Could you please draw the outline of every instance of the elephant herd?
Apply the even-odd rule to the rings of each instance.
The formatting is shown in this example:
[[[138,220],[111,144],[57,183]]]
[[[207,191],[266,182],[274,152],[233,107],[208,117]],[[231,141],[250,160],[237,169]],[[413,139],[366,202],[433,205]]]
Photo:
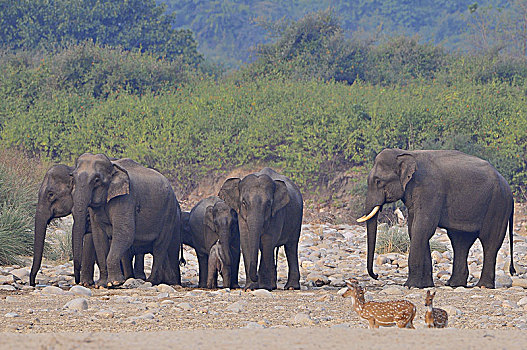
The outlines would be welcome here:
[[[275,247],[285,246],[290,271],[286,288],[299,289],[298,243],[302,224],[303,202],[299,188],[286,177],[269,168],[265,168],[242,179],[232,178],[226,181],[218,195],[203,199],[189,212],[182,212],[171,185],[165,177],[155,170],[144,167],[130,159],[111,159],[104,155],[85,153],[77,159],[75,167],[56,165],[49,169],[40,187],[35,218],[35,234],[33,264],[30,274],[30,285],[36,285],[36,277],[41,265],[47,225],[52,219],[72,214],[74,221],[72,232],[73,257],[75,282],[85,285],[94,285],[94,263],[98,264],[101,276],[96,285],[104,287],[118,287],[129,277],[144,278],[144,254],[152,253],[153,261],[151,273],[147,280],[154,284],[181,284],[180,264],[184,262],[182,245],[187,244],[195,249],[199,264],[199,287],[217,287],[217,272],[221,273],[224,287],[237,288],[240,254],[242,250],[246,270],[247,282],[244,289],[266,288],[270,290],[276,288],[276,265],[274,257]],[[257,268],[259,251],[262,257]]]
[[[180,265],[184,262],[182,244],[195,248],[199,266],[199,287],[216,288],[218,271],[222,276],[224,287],[238,288],[240,254],[244,260],[246,281],[245,290],[261,288],[272,290],[277,288],[276,248],[284,246],[288,264],[288,278],[284,289],[300,289],[298,249],[303,213],[303,200],[299,188],[288,178],[268,168],[241,178],[228,178],[217,195],[203,199],[189,212],[182,212],[171,185],[163,175],[156,171],[142,166],[130,159],[111,159],[104,155],[85,153],[77,159],[75,167],[56,165],[48,169],[39,191],[35,220],[35,234],[33,264],[30,274],[30,284],[35,285],[42,258],[47,224],[53,219],[73,214],[74,222],[72,234],[75,283],[92,286],[95,261],[99,266],[100,278],[95,284],[105,287],[119,287],[128,277],[144,278],[144,254],[149,253],[154,257],[149,281],[153,283],[181,284]],[[373,260],[376,238],[378,213],[386,203],[402,200],[408,209],[408,230],[410,238],[409,269],[406,286],[420,288],[433,286],[431,258],[429,240],[437,227],[446,228],[454,253],[453,271],[448,284],[452,286],[466,286],[468,277],[467,256],[470,248],[477,238],[482,242],[484,256],[483,270],[478,285],[490,288],[494,287],[496,257],[509,226],[511,258],[510,273],[515,274],[512,258],[514,204],[511,190],[505,179],[487,161],[456,151],[408,151],[397,149],[385,149],[377,155],[369,176],[364,216],[357,220],[367,225],[367,271],[372,278],[378,277],[373,271]]]

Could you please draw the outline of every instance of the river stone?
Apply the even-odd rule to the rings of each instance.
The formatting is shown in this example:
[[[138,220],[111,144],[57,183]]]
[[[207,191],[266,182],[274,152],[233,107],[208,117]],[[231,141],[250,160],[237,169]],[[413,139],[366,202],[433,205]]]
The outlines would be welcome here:
[[[253,296],[262,297],[273,297],[273,294],[267,290],[265,289],[257,289],[249,293],[253,295]]]
[[[226,310],[232,312],[236,313],[240,313],[244,309],[244,305],[245,303],[239,301],[234,303],[233,303],[226,307]]]
[[[160,284],[155,287],[158,292],[165,293],[175,293],[176,291],[174,288],[166,284]]]
[[[329,279],[325,275],[318,273],[311,273],[306,277],[306,281],[311,282],[313,282],[314,285],[318,287],[325,285],[329,283]]]
[[[392,286],[387,286],[382,290],[385,294],[394,295],[403,295],[404,293],[403,287],[391,285]]]
[[[44,288],[43,288],[41,292],[42,294],[49,295],[61,295],[65,294],[65,291],[62,289],[58,287],[54,286],[48,286]]]
[[[515,302],[508,300],[503,300],[502,305],[502,307],[508,308],[512,308],[514,309],[518,308],[518,306]]]
[[[124,288],[132,289],[133,288],[137,288],[141,286],[146,283],[142,280],[140,279],[128,278],[122,286]]]
[[[265,326],[259,323],[255,322],[249,322],[244,326],[240,328],[251,329],[261,329],[266,328]]]
[[[518,287],[527,288],[527,279],[523,278],[519,278],[515,276],[516,277],[512,277],[512,285],[513,287],[517,286]]]
[[[525,297],[521,298],[518,302],[517,305],[522,306],[526,305],[527,303],[527,297]]]
[[[88,308],[88,303],[86,299],[84,298],[76,298],[66,303],[63,308],[66,309],[82,311],[83,310],[87,310]]]
[[[10,318],[19,317],[19,314],[18,314],[14,312],[8,312],[10,313],[6,313],[4,316],[7,318]]]
[[[311,316],[305,313],[300,313],[296,314],[293,320],[294,325],[295,324],[304,325],[314,325],[315,323]]]
[[[0,275],[0,284],[10,284],[14,282],[14,276],[12,275]]]
[[[10,291],[14,291],[17,289],[14,286],[10,285],[0,285],[0,290]]]
[[[77,285],[70,288],[69,291],[73,293],[75,295],[89,297],[93,296],[92,295],[92,291],[86,287],[80,286]]]
[[[96,317],[100,318],[109,319],[114,317],[114,312],[110,310],[101,310],[95,313],[95,315]]]
[[[187,311],[189,311],[193,309],[193,305],[187,302],[180,302],[182,303],[178,303],[176,306],[181,309]]]
[[[11,274],[18,278],[18,279],[23,280],[28,279],[29,275],[29,271],[25,268],[21,268],[19,269],[15,269],[11,271]]]
[[[512,286],[513,281],[511,277],[507,275],[496,275],[495,282],[495,287],[498,288],[508,288]]]

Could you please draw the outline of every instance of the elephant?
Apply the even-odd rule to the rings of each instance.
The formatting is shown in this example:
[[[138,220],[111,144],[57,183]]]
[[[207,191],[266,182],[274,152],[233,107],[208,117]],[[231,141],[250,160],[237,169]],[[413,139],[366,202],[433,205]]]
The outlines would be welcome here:
[[[212,247],[209,253],[208,262],[207,287],[210,289],[217,288],[217,280],[218,272],[220,273],[224,281],[230,281],[231,267],[229,263],[228,251],[228,248],[224,247],[221,241],[219,239]]]
[[[144,167],[130,159],[126,158],[113,161],[103,154],[84,153],[77,160],[73,175],[73,215],[74,219],[73,236],[74,274],[77,282],[82,265],[81,258],[83,247],[83,230],[88,212],[92,227],[94,244],[97,256],[103,257],[100,262],[101,275],[107,275],[106,287],[115,287],[121,285],[125,279],[120,267],[120,258],[130,253],[130,248],[136,254],[152,253],[154,259],[151,273],[147,280],[153,284],[165,283],[170,284],[181,284],[181,279],[178,258],[181,246],[180,225],[180,207],[173,190],[167,179],[157,171]]]
[[[210,252],[215,243],[219,241],[221,246],[224,250],[222,255],[224,259],[223,287],[234,288],[239,288],[238,281],[238,277],[240,257],[240,235],[238,225],[238,216],[236,212],[221,199],[216,196],[211,196],[198,202],[192,209],[188,217],[188,227],[190,230],[190,239],[187,238],[183,241],[189,241],[190,245],[196,250],[199,266],[199,288],[209,287],[207,283],[207,278],[211,272],[208,270],[209,264]],[[185,220],[183,220],[183,226],[185,226]],[[184,233],[183,236],[189,236]]]
[[[514,275],[513,256],[513,226],[514,206],[512,192],[507,182],[491,164],[482,159],[452,150],[429,150],[407,151],[399,149],[385,149],[377,155],[367,180],[368,188],[365,203],[365,213],[370,213],[358,219],[359,222],[367,222],[367,269],[370,276],[376,280],[379,276],[373,272],[373,263],[377,229],[378,212],[384,204],[401,199],[408,209],[408,231],[410,239],[408,269],[408,277],[404,286],[422,288],[433,286],[431,255],[429,241],[437,227],[445,229],[452,244],[454,256],[452,273],[447,285],[454,287],[467,285],[468,272],[467,257],[470,248],[478,237],[482,244],[484,255],[483,269],[477,286],[494,289],[496,257],[504,239],[508,224],[511,256],[510,273]]]
[[[35,219],[34,242],[34,251],[32,268],[30,274],[30,285],[34,286],[36,283],[36,277],[41,265],[47,226],[52,219],[67,216],[71,214],[73,205],[72,188],[72,174],[73,168],[66,165],[59,164],[53,166],[47,171],[39,190]],[[82,262],[84,269],[81,270],[80,283],[87,286],[94,284],[93,279],[95,255],[89,219],[86,219],[85,234],[83,238],[85,248],[83,251]],[[129,277],[144,278],[144,254],[139,254],[135,256],[135,263],[133,273],[127,262],[122,261],[125,276]]]
[[[273,254],[274,249],[284,245],[288,264],[288,279],[284,289],[300,289],[300,277],[298,259],[298,246],[303,214],[303,200],[299,188],[288,178],[276,172],[270,168],[264,168],[259,172],[247,175],[243,179],[237,178],[228,178],[219,190],[219,196],[238,213],[241,247],[245,266],[246,278],[245,290],[252,290],[260,288],[272,290],[277,288],[276,265]],[[258,256],[259,250],[261,253],[260,264],[257,272]]]

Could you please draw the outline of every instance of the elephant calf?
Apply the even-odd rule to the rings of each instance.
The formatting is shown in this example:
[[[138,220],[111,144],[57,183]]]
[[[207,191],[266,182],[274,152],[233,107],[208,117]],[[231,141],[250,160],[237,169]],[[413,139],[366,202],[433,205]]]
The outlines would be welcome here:
[[[240,236],[238,226],[238,221],[236,212],[218,197],[212,196],[202,200],[193,208],[188,216],[188,225],[186,222],[186,213],[183,217],[182,224],[183,228],[182,241],[195,249],[199,265],[199,287],[204,288],[208,286],[207,278],[210,274],[209,267],[210,254],[214,245],[219,241],[219,246],[222,250],[222,257],[225,267],[229,267],[230,270],[228,274],[223,274],[223,286],[230,288],[239,288],[238,281],[238,276],[240,256]]]
[[[227,258],[226,253],[228,250],[223,247],[219,239],[212,247],[209,253],[208,264],[207,289],[217,288],[217,282],[218,272],[220,273],[223,279],[224,286],[228,284],[230,280],[230,274],[231,268],[230,263],[230,259]]]

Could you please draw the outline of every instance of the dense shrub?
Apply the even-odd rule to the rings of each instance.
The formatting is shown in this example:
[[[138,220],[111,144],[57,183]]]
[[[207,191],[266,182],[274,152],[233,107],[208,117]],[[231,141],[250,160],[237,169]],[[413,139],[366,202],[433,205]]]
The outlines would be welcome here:
[[[5,150],[0,150],[0,264],[7,264],[18,263],[18,258],[22,255],[28,255],[32,253],[33,237],[33,218],[35,210],[36,194],[38,189],[36,178],[42,175],[42,169],[31,162],[24,159],[21,153],[6,152]]]

